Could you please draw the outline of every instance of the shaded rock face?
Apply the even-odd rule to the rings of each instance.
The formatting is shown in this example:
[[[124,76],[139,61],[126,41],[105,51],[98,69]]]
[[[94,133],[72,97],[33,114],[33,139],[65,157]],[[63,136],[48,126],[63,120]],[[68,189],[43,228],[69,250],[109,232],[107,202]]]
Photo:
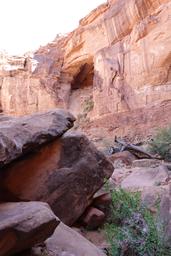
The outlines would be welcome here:
[[[97,229],[104,224],[105,220],[105,216],[104,212],[98,209],[93,207],[89,207],[85,212],[81,218],[80,222],[81,222],[83,226],[84,226],[88,229],[92,230],[95,229],[95,230]]]
[[[52,212],[49,207],[46,203],[36,202],[26,202],[22,203],[8,203],[0,204],[0,256],[7,256],[22,251],[31,247],[38,243],[42,242],[50,236],[52,235],[55,229],[60,222],[56,216]]]
[[[19,114],[30,113],[56,106],[61,107],[68,108],[78,115],[83,112],[83,103],[81,100],[85,92],[89,89],[88,97],[93,96],[94,107],[88,115],[91,121],[90,125],[84,125],[85,131],[90,130],[91,135],[94,133],[101,137],[118,134],[122,136],[130,133],[130,136],[149,133],[157,125],[164,125],[171,120],[169,115],[171,107],[171,71],[170,67],[171,59],[171,20],[170,16],[171,10],[171,0],[163,0],[159,1],[155,0],[114,0],[102,5],[93,11],[86,17],[81,20],[78,28],[67,36],[62,38],[58,38],[46,46],[41,48],[34,54],[33,58],[27,57],[18,61],[18,66],[13,64],[14,60],[7,60],[11,63],[11,69],[4,72],[4,64],[0,65],[2,72],[0,83],[1,85],[1,103],[3,111],[12,114]],[[165,113],[161,116],[161,111]]]
[[[113,171],[113,165],[107,160],[103,154],[98,151],[95,147],[84,135],[77,133],[67,133],[60,138],[40,148],[35,152],[31,153],[8,166],[1,169],[0,178],[0,200],[3,201],[43,201],[47,202],[58,217],[66,224],[71,225],[79,218],[90,203],[94,194],[104,183],[106,178],[109,178]]]

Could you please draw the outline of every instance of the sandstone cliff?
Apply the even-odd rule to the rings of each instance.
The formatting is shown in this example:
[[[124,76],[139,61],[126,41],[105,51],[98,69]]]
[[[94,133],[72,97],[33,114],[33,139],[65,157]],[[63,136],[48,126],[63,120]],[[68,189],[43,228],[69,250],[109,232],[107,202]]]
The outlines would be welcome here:
[[[67,108],[82,120],[82,129],[89,130],[88,134],[96,134],[97,139],[107,135],[112,137],[116,134],[121,135],[136,135],[149,133],[154,127],[168,123],[171,119],[170,114],[171,107],[171,0],[110,0],[93,11],[80,21],[79,27],[65,37],[58,38],[51,43],[35,52],[33,57],[26,57],[6,61],[11,64],[11,68],[6,69],[3,62],[0,66],[1,108],[5,113],[17,115],[21,115],[55,107]]]

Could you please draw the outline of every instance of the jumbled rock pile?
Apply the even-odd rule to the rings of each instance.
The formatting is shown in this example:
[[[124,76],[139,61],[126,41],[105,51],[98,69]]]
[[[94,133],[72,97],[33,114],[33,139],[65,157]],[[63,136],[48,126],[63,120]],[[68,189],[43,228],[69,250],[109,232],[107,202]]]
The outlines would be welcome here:
[[[49,112],[22,117],[4,119],[0,124],[0,203],[0,256],[11,255],[15,252],[19,252],[25,249],[30,248],[36,244],[45,241],[54,231],[57,227],[57,241],[56,245],[60,248],[61,241],[60,234],[60,229],[56,226],[59,224],[60,220],[66,224],[71,225],[76,222],[79,218],[86,211],[88,206],[92,203],[94,194],[101,188],[105,180],[110,177],[113,171],[113,166],[102,153],[98,151],[92,143],[82,133],[65,132],[72,127],[75,119],[71,114],[66,111],[56,109]],[[92,251],[91,255],[104,255],[97,248]],[[89,248],[94,246],[84,239],[83,243],[89,243]],[[77,248],[77,242],[71,246]],[[73,255],[86,255],[79,253]],[[79,234],[79,240],[83,239]],[[64,232],[68,232],[69,228]]]

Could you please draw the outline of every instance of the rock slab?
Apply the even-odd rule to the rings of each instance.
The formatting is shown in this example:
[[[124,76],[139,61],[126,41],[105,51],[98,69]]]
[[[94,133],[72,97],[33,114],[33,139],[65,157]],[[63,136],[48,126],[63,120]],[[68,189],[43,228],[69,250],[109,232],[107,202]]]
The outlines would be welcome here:
[[[166,181],[167,181],[168,177],[169,177],[167,168],[163,166],[158,166],[160,167],[152,168],[139,168],[141,167],[132,168],[132,173],[122,181],[121,186],[121,187],[125,189],[129,188],[134,189],[152,186],[157,186]]]
[[[69,112],[62,110],[57,109],[43,113],[38,113],[33,115],[16,118],[11,119],[6,121],[2,121],[0,127],[0,167],[4,166],[17,158],[45,143],[59,137],[70,128],[73,126],[75,119]]]
[[[42,242],[52,235],[59,222],[58,218],[54,215],[49,207],[46,203],[36,202],[24,202],[20,203],[5,203],[0,205],[0,256],[7,256],[24,250],[30,248],[36,244]]]
[[[62,223],[61,223],[55,231],[52,237],[47,240],[46,243],[47,252],[48,252],[52,253],[49,255],[54,256],[58,255],[69,256],[105,256],[105,254],[99,249],[94,245],[75,231]]]

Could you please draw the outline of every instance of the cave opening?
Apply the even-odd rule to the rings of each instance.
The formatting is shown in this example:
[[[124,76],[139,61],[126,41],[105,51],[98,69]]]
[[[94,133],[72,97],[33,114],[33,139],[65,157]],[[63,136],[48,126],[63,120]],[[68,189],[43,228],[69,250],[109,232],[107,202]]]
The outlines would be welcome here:
[[[83,64],[80,68],[79,71],[74,77],[72,82],[71,83],[71,88],[72,90],[83,89],[88,87],[93,86],[94,71],[94,67],[93,63],[89,64],[91,63],[87,63]]]
[[[89,62],[87,62],[77,67],[77,70],[74,75],[71,84],[71,92],[68,107],[69,105],[69,110],[77,117],[82,114],[89,111],[89,105],[87,110],[87,104],[88,106],[90,102],[92,107],[93,103],[93,90],[94,70],[94,64],[92,60],[89,60]]]

